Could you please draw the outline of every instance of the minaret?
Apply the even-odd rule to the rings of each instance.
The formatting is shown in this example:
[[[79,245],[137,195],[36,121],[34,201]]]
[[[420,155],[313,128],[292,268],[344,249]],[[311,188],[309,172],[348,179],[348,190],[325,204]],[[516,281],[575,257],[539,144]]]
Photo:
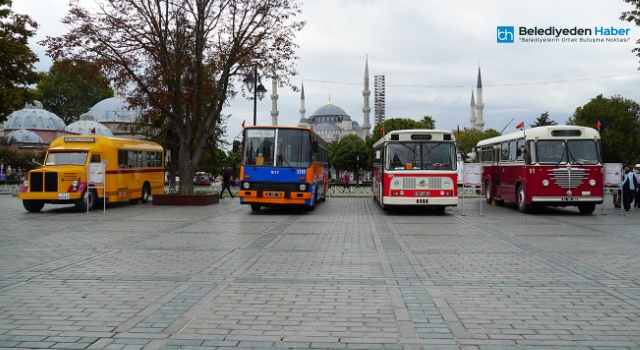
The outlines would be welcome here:
[[[371,134],[370,133],[370,129],[371,127],[369,118],[371,109],[369,104],[370,100],[369,80],[368,61],[368,54],[367,56],[365,66],[363,100],[364,98],[362,112],[363,110],[363,122],[362,129],[363,127],[363,132],[362,139]]]
[[[305,105],[304,85],[302,81],[301,88],[301,92],[300,113],[300,119],[299,126],[308,126],[308,122],[305,117],[306,112]]]
[[[483,132],[484,125],[483,116],[483,112],[484,104],[482,101],[482,84],[480,66],[478,69],[477,92],[477,97],[478,101],[476,104],[476,121],[475,125],[478,130]]]
[[[471,130],[472,128],[473,130],[476,126],[476,110],[474,98],[473,87],[472,85],[471,103],[470,125]]]
[[[272,104],[272,109],[270,113],[272,118],[272,125],[276,126],[278,125],[278,121],[277,121],[279,113],[277,109],[277,101],[279,96],[277,93],[277,83],[276,79],[272,79],[272,92],[271,96]]]

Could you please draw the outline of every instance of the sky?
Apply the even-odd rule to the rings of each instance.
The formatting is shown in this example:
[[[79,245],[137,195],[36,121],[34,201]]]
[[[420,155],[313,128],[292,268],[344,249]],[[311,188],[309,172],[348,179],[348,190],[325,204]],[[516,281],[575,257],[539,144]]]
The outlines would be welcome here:
[[[640,28],[619,19],[622,12],[631,10],[632,6],[621,0],[539,0],[535,1],[483,0],[304,0],[302,4],[302,14],[296,19],[308,22],[295,40],[298,45],[296,66],[300,75],[290,79],[299,87],[304,80],[307,117],[330,101],[345,110],[353,120],[363,124],[363,97],[365,61],[368,57],[371,97],[370,122],[374,124],[374,75],[384,75],[386,84],[386,118],[406,118],[419,120],[427,114],[433,118],[438,129],[452,130],[469,126],[471,95],[475,88],[479,66],[482,74],[485,129],[511,132],[522,121],[528,126],[545,111],[557,124],[565,124],[577,109],[602,93],[606,98],[617,94],[640,103],[640,59],[632,51],[640,37]],[[69,30],[59,21],[68,11],[68,0],[14,0],[13,12],[27,14],[40,24],[37,35],[30,41],[30,46],[40,59],[36,66],[39,71],[47,71],[52,63],[37,42],[48,36],[61,36]],[[229,115],[226,139],[231,141],[240,134],[242,121],[249,125],[253,123],[253,102],[239,95],[223,113]],[[278,125],[297,125],[300,118],[300,93],[287,88],[278,88]],[[550,39],[554,35],[521,35],[522,27],[529,29],[590,29],[592,35],[558,35],[559,42],[525,42],[521,39]],[[271,123],[271,80],[261,81],[268,91],[266,97],[257,103],[258,125]],[[498,43],[498,27],[513,27],[513,43]],[[570,42],[561,40],[619,38],[620,42]],[[625,35],[605,35],[595,29],[624,29]],[[501,40],[510,38],[502,28]]]

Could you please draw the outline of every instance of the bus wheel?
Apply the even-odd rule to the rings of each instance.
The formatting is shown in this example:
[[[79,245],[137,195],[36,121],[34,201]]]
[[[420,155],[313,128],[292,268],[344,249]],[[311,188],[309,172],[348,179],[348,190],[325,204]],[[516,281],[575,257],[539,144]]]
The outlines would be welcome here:
[[[146,182],[143,186],[141,197],[141,203],[143,204],[147,203],[150,195],[150,190],[148,182],[147,184]]]
[[[526,194],[524,188],[524,186],[520,185],[519,184],[517,191],[517,204],[518,208],[521,213],[530,213],[531,211],[531,206],[527,206],[526,201]]]
[[[578,208],[581,214],[592,214],[594,211],[596,207],[596,204],[594,203],[584,203],[586,204],[582,204],[578,205]]]
[[[90,211],[94,209],[95,203],[97,199],[97,193],[96,191],[92,189],[93,190],[88,190],[86,198],[86,201],[84,195],[79,199],[75,201],[75,206],[77,211],[82,212]],[[88,210],[87,208],[88,205]]]
[[[45,203],[43,201],[31,200],[23,200],[23,206],[27,211],[32,212],[38,212],[43,208]]]
[[[251,207],[252,211],[260,211],[261,207],[261,205],[257,204],[252,204]]]
[[[489,181],[486,181],[485,184],[485,195],[486,201],[488,204],[492,204],[491,185]]]
[[[436,212],[440,212],[439,213],[445,212],[446,207],[444,206],[436,206],[435,208]]]

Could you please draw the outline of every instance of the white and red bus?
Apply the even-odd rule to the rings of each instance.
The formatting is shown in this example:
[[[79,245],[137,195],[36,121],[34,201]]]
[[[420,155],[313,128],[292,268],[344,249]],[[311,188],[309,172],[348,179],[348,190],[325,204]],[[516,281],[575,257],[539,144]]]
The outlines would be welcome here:
[[[520,212],[527,213],[533,211],[536,205],[567,206],[577,206],[582,214],[591,214],[603,200],[603,166],[599,132],[592,128],[580,126],[555,125],[538,127],[480,141],[476,148],[477,158],[483,165],[483,179],[486,199],[489,204],[495,200],[500,204],[506,201],[516,202]]]
[[[439,211],[444,211],[447,206],[457,206],[458,202],[457,181],[457,151],[454,134],[450,131],[421,129],[391,131],[373,145],[373,187],[374,201],[378,202],[384,211],[390,206],[425,206],[434,207]]]

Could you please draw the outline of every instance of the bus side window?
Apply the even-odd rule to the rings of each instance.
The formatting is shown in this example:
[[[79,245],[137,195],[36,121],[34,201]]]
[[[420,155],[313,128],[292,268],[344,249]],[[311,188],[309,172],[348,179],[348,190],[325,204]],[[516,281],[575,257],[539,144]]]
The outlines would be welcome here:
[[[100,154],[92,154],[90,162],[95,163],[99,163],[101,161],[100,156]]]
[[[535,141],[529,141],[527,145],[526,156],[526,163],[529,164],[533,164],[537,162],[537,158],[536,147]]]

